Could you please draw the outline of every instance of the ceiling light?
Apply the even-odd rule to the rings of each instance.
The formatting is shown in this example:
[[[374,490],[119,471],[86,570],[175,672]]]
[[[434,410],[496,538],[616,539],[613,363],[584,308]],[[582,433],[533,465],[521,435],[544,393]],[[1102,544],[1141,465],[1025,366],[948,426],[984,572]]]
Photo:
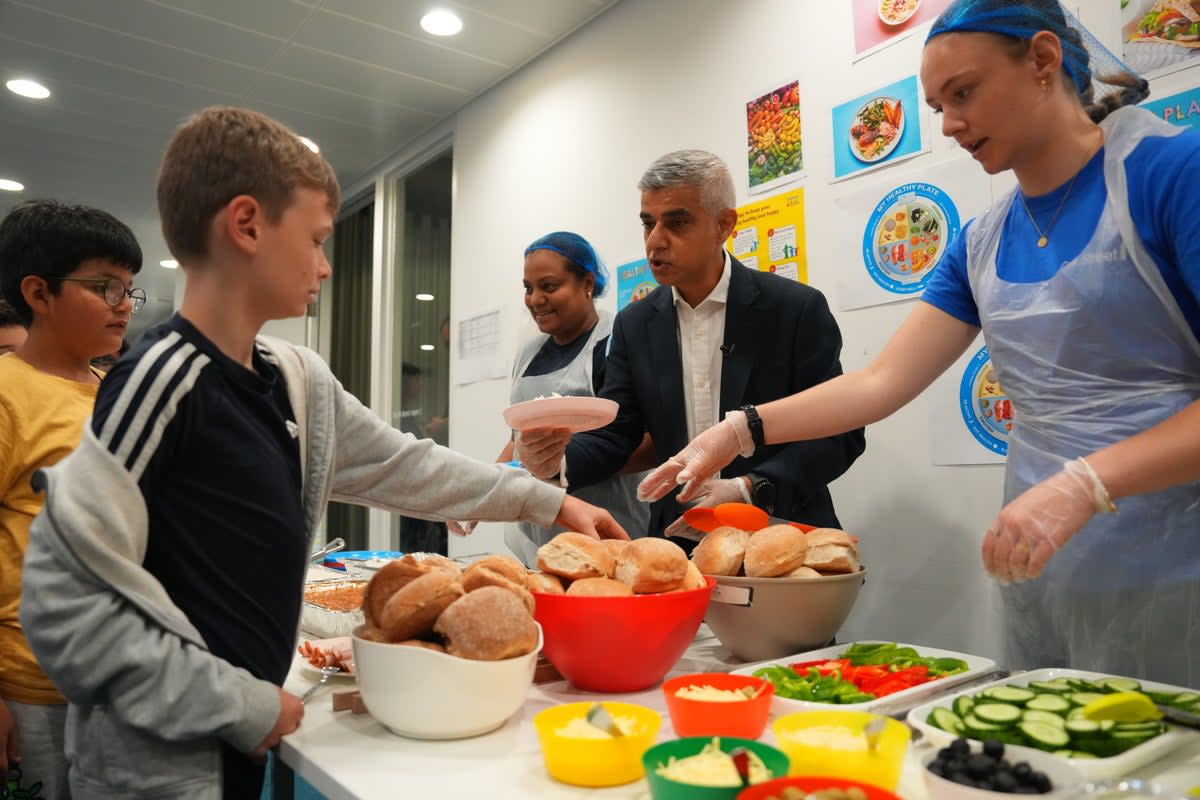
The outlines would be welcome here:
[[[176,269],[179,265],[177,261],[172,259],[168,259],[160,261],[160,265],[165,268],[172,269]]]
[[[314,153],[320,153],[320,148],[314,141],[307,137],[303,136],[299,136],[300,141]]]
[[[16,181],[7,179],[0,179],[0,190],[16,192],[21,191],[25,188],[24,185]]]
[[[433,294],[425,293],[419,293],[415,295],[415,300],[426,302],[432,301],[436,298]]]
[[[419,348],[423,351],[433,351],[435,348],[435,346],[431,344],[422,344]]]
[[[450,11],[442,9],[436,9],[427,13],[420,21],[421,26],[425,31],[438,36],[450,36],[459,33],[463,27],[462,21],[457,15]]]
[[[34,81],[25,79],[15,79],[7,81],[6,85],[9,90],[17,94],[25,97],[39,100],[48,98],[51,92],[43,85]]]

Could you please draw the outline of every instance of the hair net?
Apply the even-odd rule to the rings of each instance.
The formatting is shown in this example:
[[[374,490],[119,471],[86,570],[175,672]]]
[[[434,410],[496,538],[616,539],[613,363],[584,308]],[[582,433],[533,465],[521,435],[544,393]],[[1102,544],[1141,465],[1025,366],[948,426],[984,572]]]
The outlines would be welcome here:
[[[939,35],[954,32],[978,32],[998,34],[1026,41],[1042,30],[1052,32],[1061,40],[1063,51],[1063,69],[1074,83],[1081,101],[1095,119],[1120,106],[1137,104],[1149,95],[1149,84],[1130,70],[1125,64],[1105,47],[1055,0],[955,0],[936,20],[926,41]]]
[[[564,231],[557,231],[545,235],[536,240],[526,248],[525,255],[537,250],[548,250],[558,253],[594,276],[594,296],[599,297],[603,295],[608,282],[608,273],[590,243],[580,235]]]

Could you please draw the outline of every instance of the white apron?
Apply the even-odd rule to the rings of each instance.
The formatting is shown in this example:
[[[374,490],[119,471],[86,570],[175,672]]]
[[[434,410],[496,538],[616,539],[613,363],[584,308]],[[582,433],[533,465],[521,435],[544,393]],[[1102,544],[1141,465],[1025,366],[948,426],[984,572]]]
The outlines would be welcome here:
[[[570,364],[560,370],[543,375],[525,377],[523,374],[534,357],[549,337],[541,334],[526,344],[518,354],[514,367],[510,401],[515,404],[555,393],[565,396],[593,396],[593,354],[596,344],[612,332],[612,315],[599,310],[599,320],[589,334],[581,351]],[[573,496],[609,511],[631,537],[644,536],[648,528],[649,506],[637,500],[636,488],[643,474],[615,475],[603,482],[572,491]],[[527,566],[535,566],[537,549],[564,529],[558,526],[543,529],[525,521],[506,524],[505,543]]]
[[[1181,131],[1138,109],[1123,109],[1106,119],[1104,166],[1107,199],[1101,219],[1085,249],[1047,281],[1013,284],[998,277],[995,259],[1004,219],[1015,193],[977,221],[968,242],[968,270],[987,345],[1001,383],[1016,411],[1006,468],[1005,503],[1062,469],[1064,462],[1095,451],[1152,427],[1200,398],[1200,345],[1136,232],[1129,210],[1124,161],[1146,135],[1172,135]],[[1068,666],[1195,686],[1200,685],[1200,482],[1118,500],[1119,513],[1099,514],[1053,557],[1040,578],[1004,588],[1006,654],[1013,668]]]

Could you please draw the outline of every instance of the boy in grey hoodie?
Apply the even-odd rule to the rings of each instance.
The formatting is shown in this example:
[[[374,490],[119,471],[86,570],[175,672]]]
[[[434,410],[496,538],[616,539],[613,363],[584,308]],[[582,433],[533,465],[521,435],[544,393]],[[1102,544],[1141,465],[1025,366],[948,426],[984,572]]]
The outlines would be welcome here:
[[[72,792],[85,798],[255,798],[261,793],[264,753],[297,727],[304,712],[298,700],[280,688],[291,662],[307,557],[315,528],[330,498],[423,518],[526,520],[545,526],[552,522],[596,536],[628,538],[611,516],[517,470],[479,462],[387,426],[343,388],[312,351],[258,335],[264,321],[302,315],[331,270],[323,251],[340,198],[330,166],[281,124],[249,110],[213,107],[185,121],[168,146],[157,184],[164,239],[188,276],[180,314],[149,332],[106,378],[78,451],[36,478],[47,489],[45,512],[35,521],[26,558],[20,617],[38,661],[69,701],[67,746]]]

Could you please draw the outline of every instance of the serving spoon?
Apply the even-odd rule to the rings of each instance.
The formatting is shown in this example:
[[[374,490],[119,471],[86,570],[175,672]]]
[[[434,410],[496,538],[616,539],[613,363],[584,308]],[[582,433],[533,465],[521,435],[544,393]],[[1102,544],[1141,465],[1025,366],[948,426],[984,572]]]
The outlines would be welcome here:
[[[321,668],[321,677],[319,681],[311,687],[301,696],[300,701],[303,704],[315,693],[317,689],[326,684],[332,676],[343,671],[337,666],[326,666]]]

